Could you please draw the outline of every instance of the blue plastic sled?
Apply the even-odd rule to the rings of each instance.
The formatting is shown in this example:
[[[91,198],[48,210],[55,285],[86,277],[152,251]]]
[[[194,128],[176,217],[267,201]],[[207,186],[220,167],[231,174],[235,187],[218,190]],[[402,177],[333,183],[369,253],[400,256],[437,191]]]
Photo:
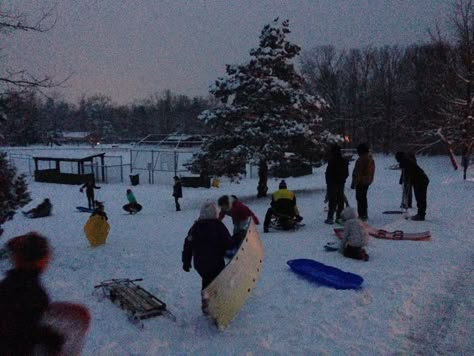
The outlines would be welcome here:
[[[328,266],[314,260],[308,259],[295,259],[287,262],[287,263],[293,271],[311,281],[319,284],[337,289],[360,289],[363,281],[362,277],[354,273],[346,272],[334,267]]]
[[[92,208],[90,208],[79,206],[75,208],[80,212],[90,213],[94,212],[94,209]]]

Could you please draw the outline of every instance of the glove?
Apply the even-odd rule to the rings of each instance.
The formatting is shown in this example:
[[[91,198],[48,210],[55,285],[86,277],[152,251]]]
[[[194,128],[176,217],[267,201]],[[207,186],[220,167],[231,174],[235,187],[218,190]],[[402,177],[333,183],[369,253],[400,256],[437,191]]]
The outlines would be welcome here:
[[[83,189],[81,188],[80,187],[80,192],[83,193]]]
[[[183,270],[186,272],[190,272],[191,267],[187,265],[183,265]]]

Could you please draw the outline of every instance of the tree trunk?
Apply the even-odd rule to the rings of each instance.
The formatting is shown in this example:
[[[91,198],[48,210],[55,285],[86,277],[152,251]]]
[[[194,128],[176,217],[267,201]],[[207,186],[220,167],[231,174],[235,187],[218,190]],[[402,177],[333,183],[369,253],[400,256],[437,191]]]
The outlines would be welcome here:
[[[267,185],[268,175],[268,168],[267,161],[262,159],[259,163],[258,173],[259,177],[259,180],[257,190],[257,198],[266,197],[268,189]]]

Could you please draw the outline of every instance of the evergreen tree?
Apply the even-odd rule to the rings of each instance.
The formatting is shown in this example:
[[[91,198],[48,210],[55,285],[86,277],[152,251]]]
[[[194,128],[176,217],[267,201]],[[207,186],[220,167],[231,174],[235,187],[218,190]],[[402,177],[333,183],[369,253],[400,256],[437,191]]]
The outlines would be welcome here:
[[[17,208],[25,206],[31,199],[27,190],[27,186],[24,175],[17,176],[15,168],[10,166],[8,161],[4,152],[0,152],[0,225],[11,219],[14,215]]]
[[[258,48],[250,50],[251,61],[242,65],[226,65],[226,77],[219,78],[209,92],[219,101],[219,105],[202,113],[200,117],[214,135],[203,144],[201,152],[196,154],[191,165],[192,170],[207,174],[224,175],[235,177],[243,173],[247,162],[259,163],[259,172],[258,197],[265,196],[267,189],[267,173],[268,164],[273,165],[283,164],[289,160],[289,153],[293,162],[316,164],[319,160],[329,139],[338,140],[328,132],[321,132],[321,113],[326,106],[325,102],[305,92],[303,77],[296,72],[292,60],[300,53],[300,47],[289,42],[286,37],[290,32],[287,20],[282,22],[275,18],[272,24],[264,26],[260,36],[260,43]]]

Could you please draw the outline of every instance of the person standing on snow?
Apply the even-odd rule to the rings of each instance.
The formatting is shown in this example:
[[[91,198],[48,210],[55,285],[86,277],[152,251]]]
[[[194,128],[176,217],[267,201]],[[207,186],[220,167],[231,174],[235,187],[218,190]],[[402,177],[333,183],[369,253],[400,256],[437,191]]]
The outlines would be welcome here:
[[[94,179],[87,181],[86,183],[81,186],[80,191],[82,193],[85,187],[86,191],[86,195],[88,200],[88,208],[91,209],[95,208],[96,202],[95,203],[94,189],[100,189],[100,187],[96,186],[95,183]]]
[[[46,238],[34,232],[31,232],[25,235],[16,237],[7,242],[7,248],[11,254],[11,258],[14,268],[7,272],[7,277],[0,282],[0,354],[5,355],[32,355],[35,348],[40,347],[53,356],[60,353],[64,338],[50,327],[41,324],[41,320],[50,303],[48,295],[41,284],[40,277],[49,263],[50,253],[48,242]]]
[[[368,206],[367,197],[368,189],[372,182],[373,182],[375,170],[375,163],[370,152],[369,146],[365,143],[362,143],[357,146],[357,152],[359,156],[356,162],[353,170],[351,188],[356,190],[357,210],[359,216],[361,220],[366,221],[368,220]]]
[[[467,176],[467,170],[469,166],[470,162],[470,157],[472,149],[473,142],[469,143],[470,144],[467,143],[463,144],[462,152],[462,156],[461,161],[463,168],[463,179],[466,180]]]
[[[417,162],[409,157],[406,153],[402,152],[397,152],[395,157],[407,179],[409,179],[413,186],[414,193],[417,204],[417,214],[410,219],[416,221],[421,221],[425,220],[426,211],[427,205],[427,188],[429,183],[429,179],[423,170],[418,166]]]
[[[329,205],[328,215],[324,222],[327,224],[334,224],[334,213],[336,213],[336,222],[341,223],[343,222],[339,219],[344,208],[345,200],[344,188],[346,180],[349,174],[348,167],[348,161],[342,156],[341,149],[338,145],[334,145],[330,151],[330,156],[328,160],[325,176],[327,188],[327,197]]]
[[[173,196],[175,201],[176,211],[180,211],[181,210],[180,208],[179,199],[182,198],[182,184],[180,178],[177,176],[175,176],[174,179],[173,192],[172,196]]]
[[[226,251],[235,247],[236,243],[232,238],[227,228],[218,217],[218,210],[215,202],[205,202],[201,207],[199,217],[190,229],[185,239],[182,254],[183,271],[190,272],[191,264],[193,260],[194,267],[202,279],[202,289],[205,289],[225,267],[225,260],[224,258]]]

